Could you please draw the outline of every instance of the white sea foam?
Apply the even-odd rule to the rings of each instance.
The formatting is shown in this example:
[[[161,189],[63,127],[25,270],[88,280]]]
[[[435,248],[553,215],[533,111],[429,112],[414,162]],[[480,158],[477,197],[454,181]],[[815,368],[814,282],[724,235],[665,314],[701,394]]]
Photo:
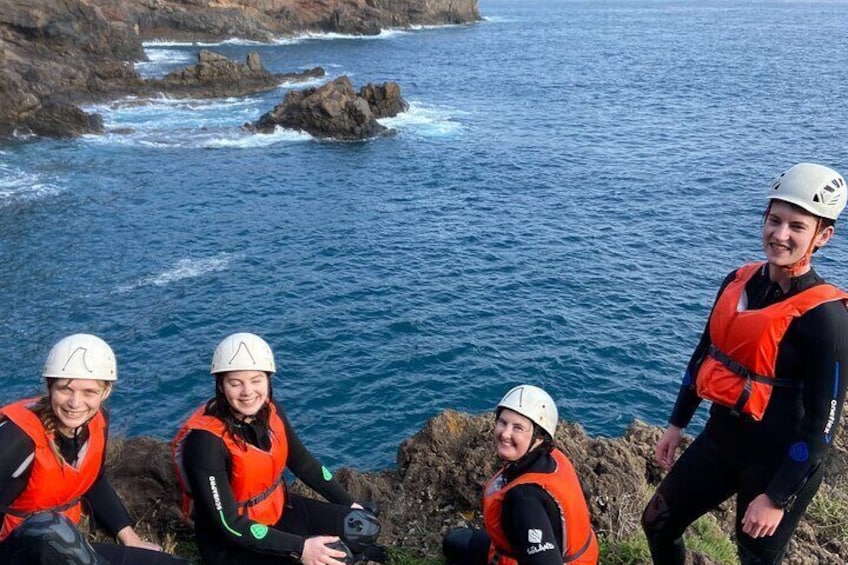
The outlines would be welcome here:
[[[248,149],[258,147],[265,147],[283,143],[301,143],[306,141],[310,141],[314,138],[307,133],[289,129],[285,129],[277,126],[273,133],[245,133],[241,135],[235,135],[211,139],[204,142],[202,146],[206,148],[216,149],[225,148],[239,148]]]
[[[142,42],[145,50],[152,49],[179,47],[213,47],[223,45],[235,45],[258,46],[267,45],[267,43],[241,38],[233,38],[215,42],[193,41],[161,40],[151,40]]]
[[[263,104],[269,104],[252,97],[207,100],[158,98],[152,99],[127,98],[106,105],[90,106],[85,110],[101,113],[108,135],[86,141],[103,144],[137,144],[156,147],[179,146],[198,146],[198,140],[207,141],[211,138],[221,137],[221,132],[236,130],[244,123],[255,120]]]
[[[164,76],[169,71],[195,63],[197,59],[197,54],[190,51],[161,47],[152,47],[144,49],[149,61],[135,62],[135,68],[143,78],[155,78]]]
[[[174,265],[158,274],[142,278],[134,283],[120,286],[117,291],[122,293],[143,287],[152,286],[161,287],[181,280],[200,277],[209,273],[225,270],[238,256],[228,253],[221,253],[212,257],[195,259],[191,258],[181,259]]]
[[[26,172],[7,164],[0,162],[0,209],[14,203],[32,201],[62,193],[62,188],[46,176],[39,173]]]
[[[285,80],[278,85],[278,88],[289,89],[302,89],[319,86],[333,79],[326,75],[321,77],[312,77],[306,80]]]
[[[379,123],[402,133],[416,135],[423,137],[448,137],[457,135],[462,129],[462,124],[457,118],[463,115],[462,111],[454,109],[428,105],[417,102],[411,102],[408,110],[399,114],[395,117],[379,119]]]
[[[379,34],[373,35],[366,35],[344,34],[332,32],[324,33],[305,33],[292,38],[301,42],[318,40],[323,41],[348,40],[380,40],[391,39],[395,37],[409,33],[408,30],[391,28],[393,29],[382,29]]]

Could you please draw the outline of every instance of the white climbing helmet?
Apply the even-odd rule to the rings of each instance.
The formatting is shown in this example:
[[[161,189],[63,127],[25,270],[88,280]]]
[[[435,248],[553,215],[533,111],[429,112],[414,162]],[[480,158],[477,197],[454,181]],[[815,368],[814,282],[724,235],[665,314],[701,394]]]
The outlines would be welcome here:
[[[552,397],[541,388],[531,385],[519,385],[508,391],[498,404],[497,408],[506,408],[524,416],[543,429],[553,438],[555,434],[558,421],[558,410]]]
[[[87,379],[105,381],[117,381],[117,367],[114,353],[110,346],[99,337],[89,334],[74,334],[64,338],[54,345],[49,353],[42,372],[44,378]]]
[[[798,206],[816,216],[829,219],[836,220],[846,205],[848,194],[844,178],[837,172],[829,167],[812,163],[799,163],[784,172],[773,182],[768,196],[768,200],[781,200]]]
[[[273,352],[268,344],[260,337],[251,333],[236,333],[227,337],[219,343],[214,352],[211,367],[211,374],[215,374],[232,371],[251,370],[258,370],[273,374],[276,370]]]

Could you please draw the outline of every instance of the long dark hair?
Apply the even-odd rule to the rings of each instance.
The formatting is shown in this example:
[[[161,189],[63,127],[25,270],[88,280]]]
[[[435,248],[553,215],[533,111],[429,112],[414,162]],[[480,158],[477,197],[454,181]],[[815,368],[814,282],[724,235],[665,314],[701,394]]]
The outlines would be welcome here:
[[[240,427],[241,423],[226,398],[223,392],[223,381],[227,374],[227,372],[215,374],[215,396],[206,403],[205,414],[219,419],[225,424],[227,433],[239,444],[243,444],[244,440],[235,431]],[[271,374],[265,373],[268,380],[268,400],[264,406],[253,416],[254,421],[267,429],[270,416],[270,405],[273,400],[273,394]]]

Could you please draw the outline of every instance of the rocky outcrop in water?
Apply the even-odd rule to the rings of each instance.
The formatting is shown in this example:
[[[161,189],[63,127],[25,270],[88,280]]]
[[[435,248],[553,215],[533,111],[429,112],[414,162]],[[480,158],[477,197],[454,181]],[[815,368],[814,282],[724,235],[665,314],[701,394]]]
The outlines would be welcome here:
[[[472,415],[447,411],[431,419],[418,434],[402,443],[397,454],[397,469],[365,473],[346,468],[336,475],[356,499],[377,501],[382,509],[383,543],[422,556],[439,556],[442,533],[449,527],[481,523],[480,501],[483,485],[496,469],[491,444],[492,415]],[[572,461],[581,479],[596,531],[608,545],[640,537],[639,518],[648,496],[663,474],[652,460],[653,447],[663,431],[635,421],[621,438],[592,438],[577,424],[559,422],[556,439]],[[131,511],[142,522],[141,529],[171,546],[191,536],[190,530],[181,522],[177,486],[166,442],[149,438],[132,438],[112,450],[108,464],[109,476]],[[845,512],[848,506],[848,446],[845,419],[827,463],[824,483],[790,545],[786,563],[794,565],[842,565],[848,552],[848,527]],[[721,536],[733,538],[733,505],[727,502],[711,515]],[[708,565],[715,562],[703,555],[692,554],[690,563]],[[292,487],[295,492],[311,494],[298,482]]]
[[[371,138],[384,132],[388,129],[376,121],[380,118],[393,116],[409,107],[401,96],[400,87],[395,83],[390,82],[380,85],[370,84],[365,86],[357,93],[348,77],[342,76],[320,87],[289,91],[282,102],[257,120],[253,127],[260,132],[272,132],[277,126],[304,131],[316,137],[352,140]]]
[[[324,68],[318,67],[297,73],[274,74],[264,69],[258,52],[252,52],[248,55],[244,64],[235,62],[223,55],[207,50],[201,50],[198,55],[198,63],[179,71],[175,71],[158,80],[145,81],[148,90],[167,93],[173,97],[188,96],[198,98],[233,97],[271,90],[277,87],[283,82],[296,82],[324,76]]]
[[[107,100],[126,95],[147,95],[153,87],[163,88],[167,94],[201,96],[199,85],[186,89],[190,76],[179,76],[175,83],[162,82],[158,85],[142,80],[134,68],[133,62],[145,59],[141,41],[154,38],[211,41],[234,37],[269,40],[276,36],[309,31],[352,33],[377,33],[382,28],[429,24],[456,24],[479,20],[477,0],[224,0],[220,2],[188,0],[32,0],[0,0],[0,119],[0,136],[8,136],[19,130],[54,136],[71,136],[100,131],[97,118],[82,118],[76,105]],[[238,74],[241,85],[206,87],[215,96],[238,95],[250,87],[253,78]],[[201,84],[204,77],[194,76]]]

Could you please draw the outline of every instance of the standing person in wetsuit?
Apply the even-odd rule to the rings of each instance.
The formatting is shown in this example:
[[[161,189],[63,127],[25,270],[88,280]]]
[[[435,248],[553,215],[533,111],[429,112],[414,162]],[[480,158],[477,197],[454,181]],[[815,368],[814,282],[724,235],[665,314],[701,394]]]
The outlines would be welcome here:
[[[495,451],[503,466],[486,485],[483,498],[484,531],[468,528],[459,528],[448,532],[443,541],[443,549],[448,565],[594,565],[598,563],[599,549],[580,484],[572,465],[562,451],[555,447],[554,440],[559,413],[553,400],[543,389],[530,385],[520,385],[510,390],[496,406],[493,438]]]
[[[736,493],[736,539],[742,565],[780,563],[792,535],[821,482],[824,461],[835,435],[848,381],[848,295],[824,281],[811,266],[812,254],[832,238],[835,222],[846,203],[845,179],[831,168],[803,162],[786,171],[772,183],[762,225],[762,242],[766,261],[743,266],[729,274],[723,282],[702,337],[689,362],[668,426],[654,453],[659,466],[670,470],[643,512],[642,522],[655,564],[684,564],[685,550],[682,535],[689,524]],[[674,463],[675,453],[680,444],[682,429],[688,425],[702,398],[713,402],[706,428]]]
[[[288,421],[281,404],[273,398],[271,378],[276,369],[272,350],[264,340],[251,333],[236,333],[224,339],[214,351],[211,369],[215,382],[215,396],[194,412],[176,436],[172,447],[184,490],[185,512],[193,515],[197,544],[203,561],[211,565],[292,563],[340,565],[362,558],[383,562],[386,558],[383,548],[375,544],[380,527],[375,515],[358,504],[321,464],[305,448]],[[283,475],[286,468],[330,502],[326,503],[288,493]]]
[[[185,562],[160,551],[160,546],[142,540],[134,530],[129,515],[103,473],[109,422],[103,403],[109,395],[117,378],[117,365],[112,349],[101,338],[86,334],[75,334],[62,339],[50,351],[43,371],[47,392],[44,397],[25,399],[0,408],[0,538],[0,563],[20,565],[34,563],[64,565],[110,564],[115,565],[169,565]],[[102,528],[118,539],[122,545],[97,543],[89,545],[76,527],[81,518],[84,500]]]

